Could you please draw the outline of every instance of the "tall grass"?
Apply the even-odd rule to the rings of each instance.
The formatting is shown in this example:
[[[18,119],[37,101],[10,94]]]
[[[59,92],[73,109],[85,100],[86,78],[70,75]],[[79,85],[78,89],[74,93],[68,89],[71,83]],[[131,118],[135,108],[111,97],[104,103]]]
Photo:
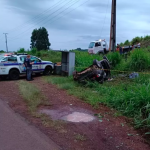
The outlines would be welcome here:
[[[102,56],[100,55],[91,55],[87,53],[89,52],[85,52],[75,51],[76,56],[75,59],[76,63],[75,61],[76,69],[78,71],[82,70],[92,65],[94,59],[96,59],[100,61],[102,58]]]
[[[29,83],[24,81],[20,81],[18,85],[19,85],[19,88],[20,92],[22,95],[24,99],[27,104],[28,107],[32,114],[33,113],[34,113],[39,105],[49,105],[47,100],[37,87]]]
[[[130,69],[130,70],[139,71],[143,71],[149,68],[150,66],[150,62],[149,58],[150,54],[149,52],[141,49],[136,49],[136,51],[135,49],[131,55],[131,57],[128,63],[128,65]]]
[[[119,64],[120,64],[120,63],[122,59],[122,58],[118,52],[112,52],[114,53],[109,53],[107,56],[109,60],[111,63],[112,67],[114,67]]]

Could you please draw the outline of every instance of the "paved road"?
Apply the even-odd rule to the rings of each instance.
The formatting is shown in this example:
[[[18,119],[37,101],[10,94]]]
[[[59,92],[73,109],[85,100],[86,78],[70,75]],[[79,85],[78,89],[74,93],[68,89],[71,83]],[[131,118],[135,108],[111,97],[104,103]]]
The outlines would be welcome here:
[[[0,101],[0,150],[60,150],[60,148],[44,134],[34,127],[30,125],[21,117],[13,112],[6,103],[1,100]]]

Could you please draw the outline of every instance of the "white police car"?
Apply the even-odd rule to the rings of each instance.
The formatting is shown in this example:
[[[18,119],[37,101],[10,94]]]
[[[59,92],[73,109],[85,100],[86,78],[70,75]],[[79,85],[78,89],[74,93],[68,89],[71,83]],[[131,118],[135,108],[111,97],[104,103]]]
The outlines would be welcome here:
[[[16,80],[20,78],[18,77],[22,74],[25,74],[26,72],[25,68],[23,64],[25,59],[27,55],[23,54],[17,54],[19,55],[14,55],[1,57],[0,62],[0,76],[10,76],[8,77],[12,80]],[[45,75],[50,75],[52,72],[54,68],[54,64],[52,62],[48,61],[44,61],[39,58],[35,56],[31,56],[31,61],[35,62],[34,63],[32,66],[32,69],[34,73],[43,73]]]

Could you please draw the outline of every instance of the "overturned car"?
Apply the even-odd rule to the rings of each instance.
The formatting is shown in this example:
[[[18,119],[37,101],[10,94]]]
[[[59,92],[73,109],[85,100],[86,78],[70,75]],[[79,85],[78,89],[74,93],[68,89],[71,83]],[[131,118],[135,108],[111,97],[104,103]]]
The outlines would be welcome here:
[[[110,68],[110,64],[106,56],[103,56],[103,60],[99,61],[98,60],[94,60],[92,65],[85,69],[79,72],[75,71],[73,72],[73,76],[74,80],[82,83],[86,83],[88,81],[96,81],[102,84],[103,82],[107,80],[111,77]]]

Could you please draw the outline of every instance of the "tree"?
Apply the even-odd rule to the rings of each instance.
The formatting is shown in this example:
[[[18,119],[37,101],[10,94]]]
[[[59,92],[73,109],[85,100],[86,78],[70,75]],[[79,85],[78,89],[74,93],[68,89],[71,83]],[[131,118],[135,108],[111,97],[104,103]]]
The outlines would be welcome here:
[[[121,42],[119,45],[120,45],[121,47],[125,45]]]
[[[42,27],[43,28],[35,29],[33,30],[31,38],[31,45],[30,43],[31,47],[32,48],[36,48],[38,51],[43,50],[48,50],[51,44],[49,41],[48,35],[49,37],[48,30],[47,32],[46,28]]]
[[[23,48],[21,48],[16,52],[21,53],[25,53],[25,49]]]
[[[129,39],[128,41],[127,39],[124,43],[125,47],[126,46],[130,45]]]
[[[131,44],[133,45],[137,44],[141,42],[141,38],[140,37],[136,37],[132,39]]]

